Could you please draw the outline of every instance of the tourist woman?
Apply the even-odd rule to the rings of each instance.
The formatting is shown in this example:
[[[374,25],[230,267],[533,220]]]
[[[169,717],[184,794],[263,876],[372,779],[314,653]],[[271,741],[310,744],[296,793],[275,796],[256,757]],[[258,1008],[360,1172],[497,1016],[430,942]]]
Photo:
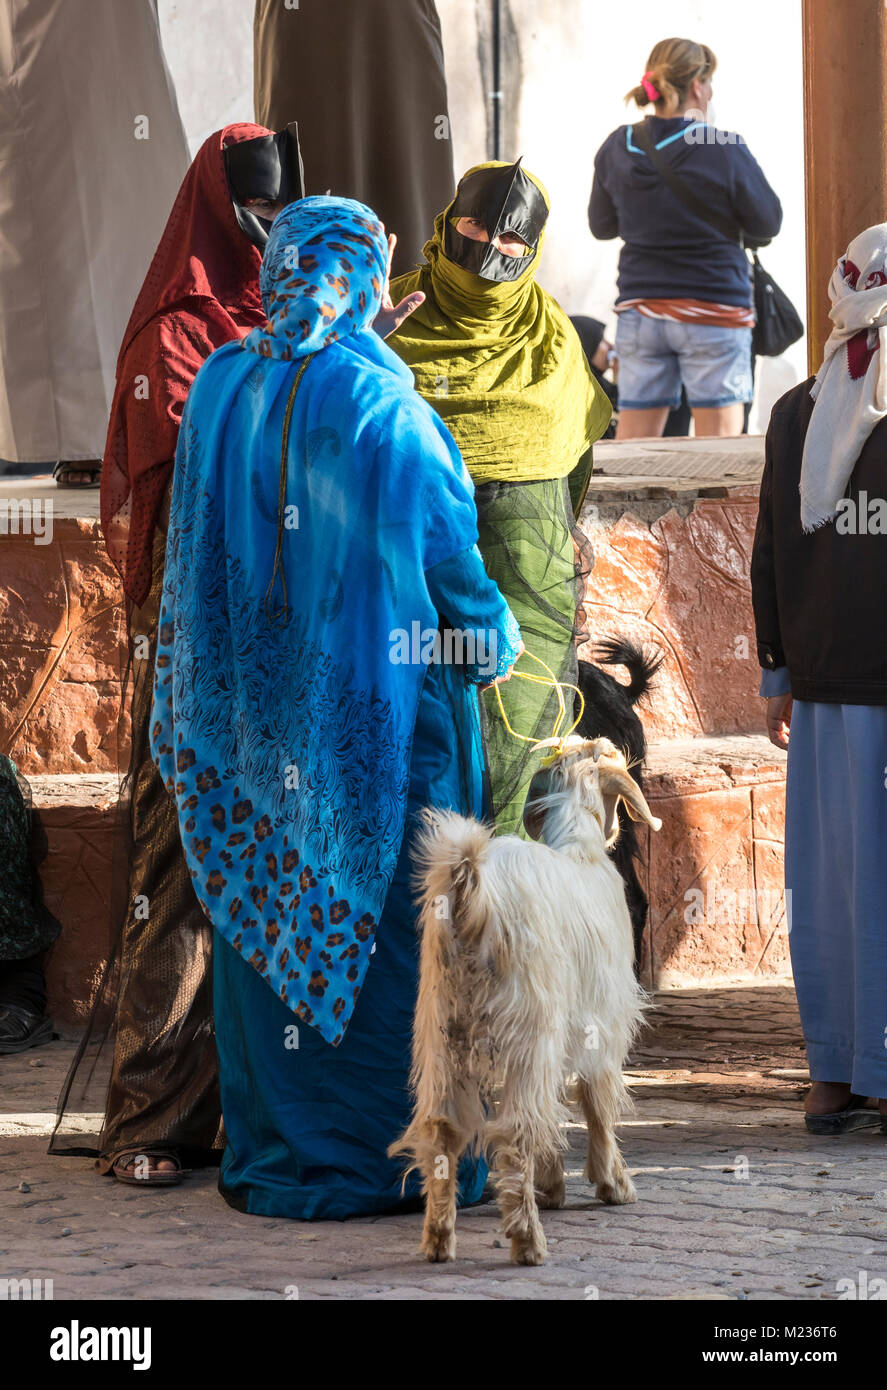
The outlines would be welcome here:
[[[619,126],[598,149],[588,215],[591,234],[602,241],[620,237],[616,344],[620,409],[616,439],[659,436],[685,388],[698,436],[740,435],[746,406],[753,399],[752,330],[755,321],[750,264],[744,246],[762,246],[779,232],[782,216],[780,203],[742,138],[705,123],[717,58],[708,46],[684,39],[666,39],[653,47],[641,83],[626,96],[641,109],[652,105],[653,114],[640,125]],[[675,177],[693,202],[689,205],[674,183]]]
[[[427,805],[483,814],[483,767],[476,687],[506,675],[521,648],[518,626],[480,560],[471,484],[450,434],[414,390],[410,374],[371,327],[384,296],[389,252],[381,225],[369,208],[350,200],[314,196],[287,207],[273,223],[260,278],[268,323],[214,354],[196,378],[183,415],[174,477],[156,664],[152,749],[176,808],[195,893],[214,930],[215,1023],[226,1139],[219,1186],[232,1206],[258,1215],[335,1219],[387,1210],[419,1193],[386,1151],[408,1119],[408,1078],[418,959],[411,848],[419,813]],[[460,1174],[463,1201],[477,1199],[486,1176],[482,1162],[469,1156]]]
[[[576,557],[587,550],[575,525],[575,514],[591,473],[591,444],[603,435],[610,417],[610,403],[591,373],[573,324],[535,280],[550,205],[545,188],[518,163],[512,165],[495,162],[471,168],[460,181],[454,201],[437,217],[422,269],[392,282],[392,296],[423,292],[425,300],[389,342],[411,369],[418,389],[451,430],[475,484],[481,552],[487,569],[517,616],[528,650],[547,664],[562,681],[576,682],[575,639],[584,565]],[[500,831],[518,831],[529,782],[536,767],[527,744],[512,738],[491,695],[485,696],[493,808]],[[514,680],[501,692],[509,725],[526,738],[550,735],[558,703],[550,687]]]

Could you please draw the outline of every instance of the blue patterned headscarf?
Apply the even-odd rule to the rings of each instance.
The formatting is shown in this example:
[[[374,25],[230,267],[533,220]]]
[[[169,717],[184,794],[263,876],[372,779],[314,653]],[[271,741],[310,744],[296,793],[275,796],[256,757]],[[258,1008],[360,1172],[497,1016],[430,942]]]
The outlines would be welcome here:
[[[275,218],[265,251],[260,277],[263,304],[270,323],[249,333],[243,346],[259,354],[285,360],[302,357],[369,326],[379,311],[387,270],[387,243],[381,223],[371,210],[357,201],[328,197],[309,197],[290,204]]]
[[[182,841],[198,899],[219,933],[254,967],[295,1014],[333,1044],[341,1039],[358,997],[404,834],[411,743],[426,666],[397,664],[392,658],[392,634],[438,628],[425,572],[477,542],[476,514],[470,480],[447,428],[413,388],[411,373],[368,326],[378,309],[385,255],[381,226],[361,204],[326,198],[297,202],[275,221],[266,251],[263,284],[271,325],[214,352],[200,370],[189,393],[179,433],[157,646],[151,748],[176,805]],[[264,600],[279,562],[289,581],[285,609],[272,614]],[[287,264],[286,247],[295,244],[313,260],[310,280]],[[292,411],[281,493],[281,443],[288,402]]]

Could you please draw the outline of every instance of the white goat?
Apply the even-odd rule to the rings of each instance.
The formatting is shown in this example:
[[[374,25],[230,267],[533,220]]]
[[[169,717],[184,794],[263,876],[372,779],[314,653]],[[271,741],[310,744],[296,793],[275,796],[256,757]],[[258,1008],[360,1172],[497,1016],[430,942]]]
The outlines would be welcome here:
[[[562,754],[533,778],[524,819],[531,842],[512,836],[496,838],[489,827],[449,812],[429,812],[417,845],[421,890],[421,966],[413,1039],[414,1119],[388,1153],[408,1155],[421,1173],[427,1206],[422,1249],[430,1262],[455,1258],[456,1174],[460,1155],[472,1141],[491,1158],[504,1227],[515,1263],[534,1265],[545,1259],[546,1245],[537,1207],[563,1205],[567,1082],[573,1076],[588,1132],[587,1176],[604,1202],[618,1204],[637,1200],[618,1147],[613,1127],[628,1096],[621,1069],[640,1020],[645,996],[634,976],[632,931],[621,878],[606,852],[618,834],[617,804],[622,797],[632,817],[661,828],[627,769],[625,758],[607,739],[572,739]]]

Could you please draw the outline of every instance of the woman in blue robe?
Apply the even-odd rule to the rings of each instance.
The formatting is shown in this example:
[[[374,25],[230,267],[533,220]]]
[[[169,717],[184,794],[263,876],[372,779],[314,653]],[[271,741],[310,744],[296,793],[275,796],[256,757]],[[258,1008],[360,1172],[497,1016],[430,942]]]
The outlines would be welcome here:
[[[485,808],[477,689],[507,674],[521,648],[518,626],[479,558],[472,485],[450,434],[413,388],[411,373],[370,329],[385,290],[388,246],[375,214],[348,199],[307,198],[286,209],[273,224],[260,277],[268,324],[213,354],[198,374],[184,412],[176,461],[156,666],[152,751],[178,809],[182,839],[198,898],[215,926],[214,995],[226,1148],[219,1185],[230,1204],[249,1213],[307,1219],[377,1213],[414,1200],[420,1188],[385,1151],[408,1121],[410,1042],[419,966],[409,853],[419,811],[430,804],[480,816]],[[481,1159],[468,1154],[459,1172],[462,1202],[478,1200],[487,1173]]]

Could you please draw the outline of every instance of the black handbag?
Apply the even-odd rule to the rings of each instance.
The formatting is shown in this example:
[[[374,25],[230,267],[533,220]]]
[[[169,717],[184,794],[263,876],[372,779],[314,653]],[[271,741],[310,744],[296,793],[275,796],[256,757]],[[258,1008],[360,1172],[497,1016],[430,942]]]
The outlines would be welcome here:
[[[682,204],[729,239],[751,251],[752,260],[751,271],[756,322],[752,336],[752,351],[755,356],[779,356],[803,336],[804,329],[802,321],[790,299],[763,266],[755,248],[746,244],[750,241],[736,223],[722,217],[699,199],[656,148],[650,129],[646,121],[633,127],[633,133],[637,142],[651,160],[662,178]]]
[[[753,352],[758,356],[779,356],[804,335],[804,325],[790,299],[761,264],[756,250],[752,250],[754,298],[756,321],[752,339]]]

